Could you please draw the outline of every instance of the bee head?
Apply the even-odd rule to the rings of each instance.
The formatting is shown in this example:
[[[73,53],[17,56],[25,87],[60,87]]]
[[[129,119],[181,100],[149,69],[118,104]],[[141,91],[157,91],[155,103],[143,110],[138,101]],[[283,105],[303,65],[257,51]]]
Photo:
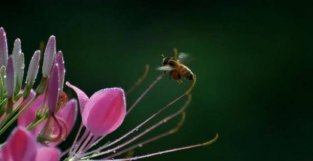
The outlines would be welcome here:
[[[167,65],[170,59],[169,57],[163,57],[162,63],[163,65]]]

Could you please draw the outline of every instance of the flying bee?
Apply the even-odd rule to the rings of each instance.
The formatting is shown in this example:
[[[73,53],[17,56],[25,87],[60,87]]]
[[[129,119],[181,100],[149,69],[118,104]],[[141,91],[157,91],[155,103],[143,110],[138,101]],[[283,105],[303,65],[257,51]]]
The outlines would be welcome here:
[[[173,57],[164,57],[163,55],[162,66],[157,68],[158,70],[165,71],[169,71],[169,74],[172,79],[175,80],[181,81],[181,77],[183,77],[188,80],[194,80],[194,75],[192,71],[185,65],[180,61],[187,56],[183,53],[177,54],[177,49],[174,49],[174,52]]]

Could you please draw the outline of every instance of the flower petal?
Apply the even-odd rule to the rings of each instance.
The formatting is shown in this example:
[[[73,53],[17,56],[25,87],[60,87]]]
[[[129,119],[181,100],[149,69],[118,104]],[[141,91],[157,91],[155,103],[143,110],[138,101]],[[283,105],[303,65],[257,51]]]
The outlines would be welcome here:
[[[75,99],[71,99],[71,100],[67,102],[65,106],[57,113],[57,115],[64,119],[65,123],[66,123],[68,128],[67,131],[70,132],[74,125],[77,115],[77,103]]]
[[[13,131],[6,145],[8,149],[6,149],[9,154],[10,155],[4,155],[4,157],[10,156],[14,161],[34,161],[37,151],[37,147],[35,138],[24,128],[19,127]],[[6,158],[3,159],[6,160]]]
[[[27,110],[18,117],[18,125],[21,126],[26,127],[35,120],[36,116],[36,114],[37,110],[43,106],[44,102],[44,95],[40,95],[30,106]],[[43,127],[44,123],[41,123],[41,124],[37,126],[31,130],[32,133],[37,136],[39,134]],[[21,107],[22,108],[24,108],[25,105]]]
[[[60,152],[57,148],[53,147],[42,147],[38,149],[38,152],[36,157],[36,161],[59,161],[61,153]]]
[[[89,99],[89,98],[82,90],[68,82],[66,82],[66,85],[73,90],[74,90],[74,91],[77,95],[79,102],[80,107],[80,111],[82,114],[85,106],[85,105]]]
[[[88,102],[87,102],[84,110],[82,116],[82,120],[84,124],[90,131],[93,135],[97,136],[101,136],[106,135],[112,132],[118,128],[124,120],[126,113],[126,107],[125,94],[122,88],[108,88],[99,91],[92,95]]]

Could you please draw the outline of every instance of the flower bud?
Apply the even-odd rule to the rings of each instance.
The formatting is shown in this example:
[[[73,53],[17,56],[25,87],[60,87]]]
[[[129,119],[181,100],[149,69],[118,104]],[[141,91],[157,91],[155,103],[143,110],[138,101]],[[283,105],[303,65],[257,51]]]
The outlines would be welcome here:
[[[40,57],[40,52],[38,49],[33,55],[31,59],[30,65],[29,65],[25,83],[26,85],[24,93],[24,97],[27,97],[34,83],[38,73]]]
[[[14,70],[14,69],[12,57],[10,57],[7,64],[6,71],[6,82],[7,96],[8,98],[12,98],[13,96],[13,94],[15,86]]]
[[[64,82],[65,72],[64,60],[62,51],[58,51],[58,52],[56,56],[55,61],[58,65],[59,72],[60,84],[60,91],[63,91]]]
[[[1,26],[0,29],[0,67],[4,65],[5,67],[7,64],[8,56],[8,52],[7,41],[6,34],[3,28]]]
[[[0,97],[2,97],[4,93],[5,85],[6,87],[5,83],[6,71],[6,67],[5,66],[1,66],[0,69]]]
[[[18,93],[22,85],[24,75],[25,61],[24,57],[24,53],[20,53],[17,58],[16,62],[14,64],[15,74],[16,84],[15,93]]]
[[[22,51],[21,50],[21,42],[19,38],[17,38],[14,42],[14,44],[12,54],[14,64],[14,68],[16,66],[18,58]]]
[[[49,40],[48,40],[46,48],[44,53],[44,57],[42,71],[43,77],[48,77],[50,73],[55,57],[56,53],[56,41],[55,36],[50,36]]]
[[[56,110],[58,99],[60,91],[59,84],[60,84],[58,64],[54,64],[53,69],[52,67],[51,75],[49,80],[47,89],[48,101],[48,107],[50,112],[54,113]]]

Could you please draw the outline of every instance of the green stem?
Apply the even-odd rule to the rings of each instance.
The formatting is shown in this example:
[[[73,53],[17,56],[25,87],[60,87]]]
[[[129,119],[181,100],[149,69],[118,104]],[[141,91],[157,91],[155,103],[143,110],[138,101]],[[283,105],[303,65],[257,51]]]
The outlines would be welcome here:
[[[19,107],[21,106],[23,102],[22,102],[16,107],[18,108],[12,109],[14,110],[9,113],[10,114],[5,114],[4,118],[5,117],[1,122],[0,125],[0,128],[2,128],[9,118],[13,116],[11,115],[14,115]],[[8,99],[6,97],[5,103],[6,103]]]
[[[13,115],[15,116],[11,118],[8,123],[5,124],[3,128],[1,128],[0,133],[0,137],[7,129],[8,128],[9,128],[11,124],[12,124],[17,120],[18,116],[19,116],[29,108],[31,104],[35,101],[38,96],[37,94],[36,96],[35,96],[28,102],[24,108],[19,111],[16,115]],[[23,104],[21,103],[15,110],[17,110],[21,108],[19,107]],[[16,112],[15,111],[11,113],[12,115]],[[9,118],[12,116],[8,115],[11,116],[7,118]]]
[[[3,102],[0,102],[0,107],[4,104],[6,103],[7,99],[6,98],[1,101]]]
[[[48,118],[48,117],[45,116],[41,118],[42,119],[37,120],[29,125],[27,128],[29,130],[31,130],[40,124]]]

